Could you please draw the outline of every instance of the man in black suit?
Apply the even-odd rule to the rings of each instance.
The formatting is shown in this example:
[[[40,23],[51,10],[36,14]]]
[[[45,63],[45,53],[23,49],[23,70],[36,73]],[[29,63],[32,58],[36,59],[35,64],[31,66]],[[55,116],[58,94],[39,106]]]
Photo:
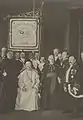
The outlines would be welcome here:
[[[16,69],[18,73],[19,74],[23,67],[23,64],[21,60],[20,59],[20,53],[19,52],[15,52],[15,58],[17,65]]]
[[[59,49],[55,48],[53,51],[54,58],[55,62],[56,65],[60,65],[60,61],[58,57],[58,55],[60,51]]]

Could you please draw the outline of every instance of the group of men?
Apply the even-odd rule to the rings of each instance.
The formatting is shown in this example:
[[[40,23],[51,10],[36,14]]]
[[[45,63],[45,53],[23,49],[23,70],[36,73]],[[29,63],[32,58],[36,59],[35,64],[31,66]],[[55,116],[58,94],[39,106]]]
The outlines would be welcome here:
[[[62,106],[64,113],[68,111],[72,111],[76,116],[78,109],[78,107],[81,105],[82,108],[82,102],[81,102],[83,99],[83,52],[80,53],[81,58],[80,62],[77,61],[74,56],[69,54],[67,50],[63,50],[61,53],[60,50],[55,48],[52,55],[49,55],[48,59],[48,63],[45,63],[48,65],[45,65],[43,70],[44,74],[43,81],[44,79],[43,86],[44,86],[42,92],[43,90],[42,95],[44,104],[43,105],[44,109],[55,109],[56,107],[55,103],[56,104],[60,107]],[[58,101],[60,103],[57,103],[57,99]]]
[[[48,57],[47,61],[44,57],[40,57],[40,60],[39,57],[39,53],[35,53],[34,57],[32,51],[31,54],[27,57],[26,57],[24,52],[15,52],[15,56],[14,53],[11,51],[7,51],[7,49],[5,47],[1,49],[0,66],[0,112],[10,111],[14,109],[16,100],[18,83],[18,75],[19,75],[21,71],[23,71],[25,64],[27,60],[26,58],[28,58],[33,64],[33,68],[37,71],[40,77],[40,85],[39,89],[40,95],[40,100],[39,104],[41,109],[53,109],[51,108],[55,107],[56,99],[57,96],[56,93],[59,94],[63,94],[65,99],[63,100],[62,98],[58,98],[58,100],[64,101],[64,102],[62,103],[65,110],[67,110],[73,105],[73,109],[75,108],[77,109],[77,103],[78,100],[83,98],[82,93],[83,95],[83,73],[82,75],[83,69],[83,51],[81,54],[81,61],[82,62],[78,63],[74,56],[70,56],[67,50],[60,52],[60,50],[56,48],[53,50],[53,54],[48,56]],[[66,101],[68,100],[70,103],[70,104]],[[72,102],[70,102],[70,98]],[[76,103],[76,104],[72,104],[72,103]],[[63,104],[65,102],[65,105]]]
[[[44,61],[44,57],[41,57],[41,59],[39,62],[39,53],[37,52],[32,52],[32,51],[29,53],[28,54],[23,51],[22,52],[16,51],[14,52],[10,50],[7,50],[6,46],[5,48],[4,46],[1,50],[0,61],[0,110],[1,114],[3,112],[9,112],[15,109],[16,100],[17,96],[17,90],[19,86],[18,85],[18,81],[19,81],[18,77],[20,73],[21,73],[26,69],[26,65],[25,65],[27,61],[31,61],[33,69],[37,71],[40,76],[41,71],[40,73],[40,71],[42,70],[42,65],[45,65],[41,62]]]
[[[4,49],[3,47],[1,51],[0,64],[0,112],[5,112],[13,110],[15,106],[16,98],[17,94],[17,90],[18,82],[17,84],[18,79],[18,75],[19,75],[21,69],[22,69],[25,62],[25,55],[22,51],[20,55],[17,51],[14,58],[14,53],[11,51],[7,51],[7,50],[4,46]]]

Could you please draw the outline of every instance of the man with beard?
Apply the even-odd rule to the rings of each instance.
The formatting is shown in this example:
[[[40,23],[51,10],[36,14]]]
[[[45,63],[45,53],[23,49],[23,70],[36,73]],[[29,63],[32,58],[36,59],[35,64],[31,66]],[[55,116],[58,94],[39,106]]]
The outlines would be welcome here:
[[[3,81],[2,94],[1,99],[0,112],[8,112],[14,109],[15,105],[17,90],[17,76],[18,74],[16,70],[16,65],[17,65],[15,60],[13,58],[13,52],[11,51],[10,50],[7,54],[7,58],[4,62],[4,63],[1,67],[3,78],[2,83]]]

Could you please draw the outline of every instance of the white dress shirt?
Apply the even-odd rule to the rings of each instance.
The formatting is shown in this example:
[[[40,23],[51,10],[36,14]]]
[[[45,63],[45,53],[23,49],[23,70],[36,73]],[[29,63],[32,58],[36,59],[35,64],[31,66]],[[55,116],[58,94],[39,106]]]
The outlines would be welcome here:
[[[66,83],[70,82],[69,81],[69,74],[72,67],[72,65],[70,65],[70,66],[66,73]]]

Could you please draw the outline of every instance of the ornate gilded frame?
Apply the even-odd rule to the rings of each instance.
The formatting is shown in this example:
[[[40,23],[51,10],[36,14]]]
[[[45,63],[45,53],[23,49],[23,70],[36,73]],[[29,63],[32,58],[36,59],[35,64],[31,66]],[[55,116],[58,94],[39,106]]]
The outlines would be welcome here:
[[[8,45],[8,49],[10,49],[14,51],[18,50],[19,51],[23,50],[26,51],[33,51],[31,50],[35,51],[39,51],[40,47],[39,49],[40,45],[40,32],[39,19],[37,18],[12,18],[8,21],[10,21],[9,24],[9,36]],[[24,25],[25,32],[27,33],[28,30],[28,26],[29,24],[29,28],[31,23],[35,23],[35,28],[36,26],[35,31],[36,29],[35,34],[31,34],[30,32],[30,36],[28,36],[28,33],[27,36],[27,40],[29,40],[25,42],[25,46],[24,44],[24,42],[22,46],[22,43],[19,42],[22,42],[25,40],[24,38],[23,41],[20,39],[20,35],[17,36],[18,32],[17,33],[17,28],[19,28],[20,27],[21,34],[23,32],[23,28],[22,24],[26,23],[27,21],[27,25]],[[27,45],[28,41],[30,44],[29,37],[31,37],[36,40],[34,41],[36,42],[35,45],[31,45],[31,47],[28,43]],[[17,41],[16,42],[18,41],[20,44],[17,44],[17,45],[13,42]],[[13,24],[17,24],[19,26],[17,27]],[[33,33],[35,32],[32,30],[30,31],[28,31]],[[15,30],[15,26],[16,28],[16,33]],[[34,26],[33,24],[32,26]]]

